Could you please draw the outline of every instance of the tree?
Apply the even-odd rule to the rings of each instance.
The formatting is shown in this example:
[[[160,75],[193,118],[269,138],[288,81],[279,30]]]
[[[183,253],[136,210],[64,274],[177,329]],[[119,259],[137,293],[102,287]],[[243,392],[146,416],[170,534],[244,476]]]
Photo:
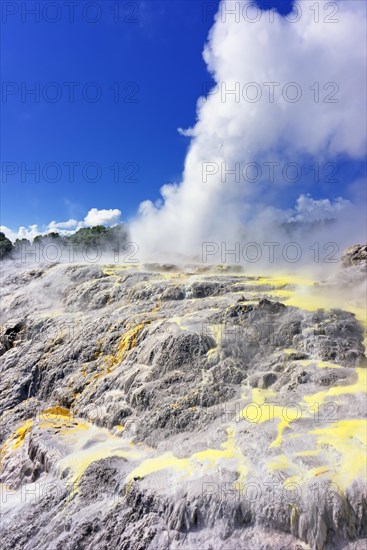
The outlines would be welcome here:
[[[72,234],[68,239],[71,244],[79,248],[86,247],[90,247],[105,246],[106,238],[108,234],[108,228],[98,225],[100,226],[89,227],[91,228],[83,228],[79,229],[76,233]]]
[[[24,238],[20,239],[17,238],[15,241],[14,246],[16,247],[21,245],[26,246],[30,246],[31,244],[31,243],[28,239]]]
[[[4,233],[0,232],[0,259],[3,260],[3,259],[11,254],[14,248],[12,242],[6,237]]]
[[[37,235],[34,239],[33,243],[36,244],[42,244],[44,241],[49,240],[59,240],[61,239],[61,235],[59,233],[55,232],[51,232],[45,235]]]

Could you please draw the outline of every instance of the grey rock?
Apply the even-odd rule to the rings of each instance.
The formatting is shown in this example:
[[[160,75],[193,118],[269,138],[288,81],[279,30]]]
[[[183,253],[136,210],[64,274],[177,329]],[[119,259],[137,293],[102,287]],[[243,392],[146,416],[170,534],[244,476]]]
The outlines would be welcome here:
[[[345,267],[350,267],[356,265],[362,264],[362,265],[366,266],[367,262],[367,245],[354,245],[344,251],[341,258],[342,264]]]
[[[365,479],[357,475],[342,491],[332,482],[332,459],[340,469],[344,450],[332,448],[332,442],[317,442],[315,430],[332,429],[336,422],[363,420],[366,403],[362,391],[351,391],[332,397],[339,387],[357,388],[360,374],[366,366],[363,328],[355,316],[336,303],[332,310],[309,311],[287,305],[287,301],[271,297],[280,287],[268,283],[258,288],[259,279],[231,266],[214,267],[189,265],[179,273],[175,265],[157,264],[125,270],[124,266],[38,265],[30,269],[16,262],[5,267],[2,297],[0,425],[0,463],[2,543],[4,549],[70,549],[211,550],[336,549],[363,549],[367,538],[367,503]],[[271,421],[254,421],[243,413],[254,398],[261,409],[261,398],[281,410],[298,406],[302,417],[279,428],[279,417]],[[314,409],[309,410],[306,398],[327,394],[319,409],[319,423],[315,427]],[[283,489],[285,481],[306,471],[298,492]],[[247,471],[244,481],[236,464],[242,455]],[[332,288],[353,290],[336,277]],[[352,282],[356,270],[350,266],[348,276]],[[281,431],[282,444],[274,445]],[[357,433],[349,441],[359,442]]]

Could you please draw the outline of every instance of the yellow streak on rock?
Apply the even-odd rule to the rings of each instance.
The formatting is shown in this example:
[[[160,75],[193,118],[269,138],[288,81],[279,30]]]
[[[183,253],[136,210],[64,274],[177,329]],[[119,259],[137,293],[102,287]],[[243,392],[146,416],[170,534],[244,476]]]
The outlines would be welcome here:
[[[275,391],[271,389],[267,389],[253,388],[252,391],[252,402],[255,403],[260,406],[264,404],[267,398],[270,398],[276,396],[276,392]]]
[[[112,266],[109,265],[103,268],[103,274],[104,274],[108,276],[114,276],[117,269],[117,266],[114,265]]]
[[[31,430],[33,425],[33,421],[31,419],[27,419],[4,443],[0,449],[0,463],[5,455],[14,450],[20,448],[23,444],[26,436]]]
[[[335,483],[338,489],[343,493],[356,479],[366,480],[367,466],[367,420],[363,419],[350,419],[339,421],[330,426],[309,431],[308,433],[316,436],[316,445],[317,449],[314,451],[325,455],[326,464],[309,470],[304,472],[300,475],[292,476],[285,480],[285,484],[291,482],[301,483],[313,477],[328,474],[328,479]],[[307,451],[303,451],[302,455],[307,456]],[[299,452],[298,456],[302,456]]]
[[[206,471],[215,469],[224,463],[232,463],[236,466],[236,470],[239,474],[239,481],[243,481],[248,473],[248,468],[244,457],[235,442],[235,430],[232,428],[227,428],[227,440],[220,445],[221,449],[208,449],[195,453],[189,457],[185,458],[180,458],[176,457],[170,452],[154,458],[148,459],[143,462],[129,474],[126,480],[128,489],[133,479],[146,477],[148,475],[161,470],[170,469],[182,474],[181,477],[187,476],[191,477],[199,473],[204,468]]]
[[[283,275],[271,277],[269,276],[263,276],[257,277],[253,279],[247,279],[238,284],[245,284],[250,286],[254,285],[259,286],[268,286],[270,285],[274,287],[281,288],[291,285],[311,286],[315,283],[311,279],[305,278],[300,277],[296,275],[288,274],[290,275]]]
[[[169,319],[169,322],[175,323],[180,329],[184,331],[188,331],[189,330],[189,326],[185,324],[184,325],[183,318],[185,316],[174,316]]]
[[[306,396],[303,398],[306,403],[318,403],[319,405],[323,403],[327,397],[333,397],[342,395],[353,394],[360,392],[367,393],[367,369],[363,368],[357,368],[355,370],[357,374],[357,380],[354,384],[348,385],[333,386],[328,389],[324,391],[318,392],[312,395]]]
[[[278,418],[277,437],[270,445],[270,447],[280,447],[282,443],[284,430],[290,426],[290,424],[299,418],[300,409],[298,408],[287,406],[281,406],[271,403],[265,404],[266,399],[269,397],[274,397],[276,394],[272,389],[264,389],[254,388],[252,391],[252,402],[244,407],[241,413],[241,417],[255,423],[261,423],[273,421]],[[253,417],[251,409],[253,408]],[[253,403],[256,407],[252,407]]]
[[[79,430],[88,430],[89,424],[80,420],[76,421],[72,413],[69,409],[60,406],[56,406],[45,410],[40,413],[39,421],[38,425],[40,429],[48,429],[59,430],[58,434],[63,435],[70,434]]]
[[[148,322],[142,323],[132,328],[125,333],[120,340],[118,347],[117,353],[114,355],[109,355],[105,357],[106,363],[106,368],[108,373],[118,364],[123,360],[127,352],[136,347],[138,338],[140,333]]]
[[[134,461],[142,458],[142,453],[132,448],[128,449],[120,448],[116,448],[119,444],[121,448],[121,438],[110,435],[110,438],[116,437],[117,442],[114,440],[110,442],[106,440],[98,444],[94,445],[92,449],[78,450],[59,462],[63,471],[70,469],[71,471],[67,480],[73,485],[73,494],[75,494],[78,490],[81,478],[89,466],[93,463],[99,460],[108,458],[117,457],[127,459]]]
[[[271,294],[275,298],[279,298],[280,301],[285,301],[286,305],[292,306],[309,311],[316,311],[319,309],[324,309],[329,310],[335,308],[340,308],[354,314],[359,322],[366,326],[367,322],[366,317],[366,308],[356,305],[350,304],[350,300],[348,295],[341,292],[328,293],[320,287],[314,285],[314,281],[310,279],[298,276],[293,274],[270,277],[259,277],[252,279],[247,279],[239,284],[258,287],[258,291],[250,291],[249,294],[253,294],[259,292]],[[264,287],[273,287],[269,290],[264,290]]]
[[[281,454],[271,458],[268,463],[268,467],[272,470],[285,470],[289,468],[289,463],[288,458],[285,454]]]
[[[297,360],[297,364],[301,366],[305,366],[315,365],[319,368],[330,368],[334,369],[339,368],[343,368],[342,366],[331,362],[318,360],[308,359],[304,359],[306,360]]]
[[[54,406],[42,411],[41,416],[51,416],[49,415],[60,417],[70,417],[71,413],[70,414],[70,409],[68,409],[64,407],[58,406]]]
[[[357,478],[365,479],[367,471],[366,450],[367,420],[341,420],[327,427],[307,432],[303,435],[318,435],[314,448],[301,451],[287,456],[283,454],[270,459],[267,465],[270,470],[281,470],[296,471],[297,475],[288,478],[285,482],[294,482],[301,483],[309,479],[326,474],[341,490],[345,490]],[[255,388],[252,393],[252,402],[261,407],[261,417],[256,413],[256,422],[260,423],[279,418],[277,438],[271,443],[270,447],[279,447],[283,440],[283,432],[291,423],[299,418],[299,411],[290,407],[286,408],[286,418],[283,407],[275,405],[264,406],[267,398],[276,395],[272,390],[263,390]],[[329,397],[366,392],[367,388],[367,369],[356,368],[357,381],[349,385],[331,387],[326,390],[303,398],[305,403],[312,404],[316,403],[321,404]],[[313,456],[323,457],[324,464],[307,470],[294,463],[292,458]],[[340,366],[329,362],[307,360],[298,362],[306,364],[314,363],[321,368],[341,368]],[[300,432],[297,437],[303,436]],[[246,413],[248,418],[248,409]]]
[[[119,437],[112,434],[105,428],[99,428],[87,422],[70,418],[70,411],[61,407],[53,407],[42,412],[40,416],[39,428],[58,430],[53,437],[62,437],[63,443],[71,449],[70,453],[59,461],[59,468],[62,473],[69,469],[68,481],[73,487],[70,498],[78,491],[80,481],[86,469],[94,462],[98,460],[110,457],[119,457],[134,460],[138,460],[144,458],[150,449],[135,449],[133,443],[124,441]],[[117,425],[117,431],[124,430],[123,426]]]
[[[360,478],[365,479],[367,470],[367,420],[363,419],[355,419],[351,420],[342,420],[329,427],[317,429],[309,432],[318,436],[317,441],[317,446],[322,448],[326,446],[332,447],[338,455],[336,458],[336,469],[333,479],[339,487],[345,489],[352,483],[354,479]]]
[[[14,437],[15,441],[11,449],[15,449],[20,447],[24,442],[24,440],[26,436],[30,431],[32,427],[33,423],[31,419],[28,419],[20,428],[15,431]]]
[[[151,321],[146,321],[126,331],[121,338],[118,345],[117,352],[114,354],[107,355],[103,357],[104,361],[99,371],[87,380],[83,391],[76,396],[86,395],[84,394],[93,387],[95,382],[111,373],[116,366],[123,361],[127,353],[131,350],[136,347],[140,333],[146,325],[150,324]],[[86,373],[85,366],[82,367],[82,374]]]
[[[171,451],[154,458],[150,458],[144,461],[127,476],[126,481],[129,487],[130,482],[134,479],[143,478],[152,473],[167,469],[173,469],[179,472],[183,472],[189,476],[192,472],[188,458],[177,458]]]

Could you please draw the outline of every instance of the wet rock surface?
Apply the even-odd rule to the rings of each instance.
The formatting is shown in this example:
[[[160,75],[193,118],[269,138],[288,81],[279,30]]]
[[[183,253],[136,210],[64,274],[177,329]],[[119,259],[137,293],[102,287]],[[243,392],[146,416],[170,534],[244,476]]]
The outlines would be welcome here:
[[[74,265],[47,265],[30,268],[8,262],[2,272],[0,436],[1,523],[4,549],[88,548],[217,550],[236,549],[364,548],[367,537],[367,506],[365,468],[365,360],[362,295],[349,299],[343,280],[353,281],[356,266],[347,268],[328,285],[314,285],[292,279],[246,275],[240,268],[191,266],[182,269],[170,264],[150,264],[142,267]]]

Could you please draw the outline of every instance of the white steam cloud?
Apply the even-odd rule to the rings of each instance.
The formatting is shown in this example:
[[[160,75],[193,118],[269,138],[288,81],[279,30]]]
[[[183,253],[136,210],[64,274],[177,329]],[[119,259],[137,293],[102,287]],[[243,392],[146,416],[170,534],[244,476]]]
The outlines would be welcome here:
[[[273,182],[263,176],[256,184],[244,179],[241,172],[237,184],[223,174],[223,169],[236,171],[238,167],[251,163],[262,166],[266,163],[300,163],[308,156],[322,164],[338,158],[360,159],[365,154],[366,142],[366,52],[364,46],[366,39],[366,7],[364,2],[349,0],[338,1],[338,11],[330,9],[337,3],[318,2],[318,13],[310,9],[311,3],[306,0],[299,2],[287,19],[274,12],[264,12],[244,1],[222,1],[203,53],[209,70],[216,84],[205,98],[200,98],[197,107],[197,121],[194,127],[180,132],[192,137],[180,184],[166,185],[161,189],[162,198],[155,203],[147,201],[141,204],[138,217],[132,222],[132,238],[139,244],[142,255],[153,256],[161,251],[187,255],[200,254],[203,241],[235,241],[244,236],[253,239],[257,236],[270,240],[280,221],[313,222],[337,218],[336,236],[355,243],[361,235],[356,224],[351,235],[349,219],[361,218],[362,209],[339,196],[340,191],[317,200],[306,194],[309,190],[303,185],[294,207],[279,207],[279,200],[287,194],[290,182],[276,176]]]

